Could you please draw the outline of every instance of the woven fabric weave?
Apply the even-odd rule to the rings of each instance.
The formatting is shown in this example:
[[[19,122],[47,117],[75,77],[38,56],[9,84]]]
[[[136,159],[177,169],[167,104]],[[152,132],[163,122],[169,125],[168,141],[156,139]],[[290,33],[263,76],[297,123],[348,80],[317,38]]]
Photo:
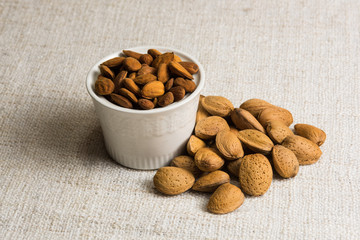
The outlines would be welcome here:
[[[360,2],[355,0],[253,1],[177,0],[107,1],[3,0],[0,4],[0,44],[1,48],[0,83],[0,235],[2,239],[296,239],[357,239],[360,234],[360,147]],[[177,196],[170,197],[157,193],[151,180],[156,171],[140,171],[124,168],[110,159],[105,150],[101,130],[91,99],[86,92],[85,83],[86,75],[91,66],[104,56],[116,51],[140,45],[160,45],[176,48],[193,55],[203,64],[206,72],[206,85],[202,94],[226,96],[237,106],[249,98],[259,98],[290,110],[293,114],[295,123],[309,123],[324,129],[327,134],[321,159],[314,165],[300,167],[299,174],[293,179],[284,180],[275,177],[268,192],[262,197],[246,197],[244,204],[237,211],[224,215],[213,215],[205,209],[210,195],[190,191]]]

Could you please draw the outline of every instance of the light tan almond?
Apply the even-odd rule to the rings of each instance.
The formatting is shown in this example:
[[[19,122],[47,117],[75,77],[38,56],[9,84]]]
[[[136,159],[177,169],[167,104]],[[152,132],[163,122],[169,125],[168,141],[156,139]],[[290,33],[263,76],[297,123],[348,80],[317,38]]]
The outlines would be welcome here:
[[[169,64],[172,60],[173,62],[174,57],[174,53],[167,52],[167,53],[162,54],[157,56],[153,61],[151,65],[153,67],[157,69],[158,69],[160,64],[162,63]]]
[[[194,135],[192,135],[189,139],[187,143],[187,152],[190,156],[194,156],[198,150],[204,147],[206,147],[206,143],[202,140]]]
[[[238,137],[242,143],[246,145],[249,149],[257,153],[268,154],[271,152],[272,148],[274,145],[270,138],[268,136],[261,132],[257,130],[253,129],[246,129],[238,132]]]
[[[284,139],[288,136],[294,135],[294,134],[290,128],[282,121],[278,120],[270,120],[272,121],[268,122],[266,129],[268,136],[272,139],[274,143],[281,144]]]
[[[168,65],[170,72],[177,76],[186,78],[190,79],[193,79],[193,76],[181,65],[178,62],[174,61],[170,61]]]
[[[257,117],[260,112],[264,109],[269,107],[273,107],[275,106],[271,104],[266,101],[259,99],[249,99],[240,105],[240,108],[243,109],[247,110],[249,112],[255,117]]]
[[[300,165],[307,165],[312,164],[318,161],[322,154],[321,150],[317,144],[301,136],[295,135],[291,136],[286,137],[282,143],[283,146],[293,151],[296,156],[298,160]]]
[[[245,197],[241,190],[237,187],[236,186],[229,183],[225,183],[216,189],[216,190],[212,195],[209,200],[207,207],[210,212],[217,214],[225,214],[233,211],[240,207],[243,203],[245,199]]]
[[[242,159],[243,158],[239,158],[239,159],[233,161],[229,161],[227,165],[227,168],[230,173],[237,177],[239,176],[239,172],[240,166]]]
[[[201,103],[203,98],[205,98],[205,96],[201,95],[200,94],[198,109],[197,108],[196,119],[196,123],[197,123],[203,119],[208,117],[211,116],[203,107]]]
[[[272,159],[274,166],[275,169],[278,174],[284,178],[290,178],[296,176],[298,172],[299,168],[299,163],[294,153],[289,149],[281,145],[276,145],[273,147],[272,154]]]
[[[110,59],[102,63],[104,65],[110,68],[113,68],[121,66],[123,61],[126,58],[124,57],[117,57]]]
[[[199,70],[199,69],[198,65],[192,62],[179,62],[181,66],[182,65],[190,74],[196,74]]]
[[[220,170],[216,170],[216,171],[210,173],[206,175],[201,177],[197,180],[195,182],[192,188],[193,190],[203,192],[213,192],[217,189],[216,188],[225,183],[229,183],[230,181],[230,176],[225,172]]]
[[[142,66],[140,62],[136,59],[132,57],[129,57],[125,58],[123,62],[123,66],[124,66],[126,70],[134,72],[134,71],[138,71],[141,67]]]
[[[211,172],[219,169],[224,165],[224,161],[221,157],[219,152],[212,148],[210,148],[204,147],[206,148],[202,148],[197,151],[194,157],[196,166],[201,170],[207,172]]]
[[[264,194],[269,188],[271,184],[273,176],[273,173],[270,162],[268,160],[264,155],[256,153],[258,154],[252,154],[244,156],[241,162],[239,172],[239,176],[240,186],[243,191],[248,194],[254,196],[259,196]]]
[[[257,118],[258,120],[264,128],[266,128],[269,121],[270,122],[276,120],[282,121],[288,126],[290,126],[293,122],[293,118],[291,113],[287,110],[283,108],[277,107],[269,107],[271,108],[267,108],[261,111]]]
[[[202,173],[200,169],[196,166],[193,157],[192,157],[185,155],[181,155],[176,157],[170,162],[171,166],[180,167],[178,168],[183,168],[189,171],[195,176],[197,176],[201,174]]]
[[[162,193],[169,195],[175,195],[180,194],[186,191],[192,187],[195,181],[193,174],[189,171],[185,169],[176,167],[169,166],[167,167],[163,167],[158,169],[153,179],[154,184],[156,189]]]
[[[208,113],[209,112],[211,115],[223,117],[229,116],[231,112],[234,108],[233,104],[226,98],[221,96],[206,96],[201,102],[202,105]]]
[[[153,81],[148,83],[142,88],[141,93],[142,97],[149,99],[152,99],[161,96],[165,93],[165,88],[163,83],[159,81]]]
[[[162,83],[166,83],[169,79],[169,74],[168,70],[167,65],[166,63],[163,63],[159,64],[159,67],[157,72],[157,76],[158,80],[162,82]]]
[[[219,151],[224,157],[227,160],[234,160],[244,156],[244,152],[242,146],[242,145],[236,134],[235,134],[229,130],[222,130],[221,132],[220,130],[216,136],[216,146]]]
[[[241,130],[248,129],[253,129],[258,130],[264,133],[265,133],[265,129],[251,113],[244,109],[239,108],[235,108],[231,113],[231,119],[237,129]]]
[[[154,75],[150,73],[146,73],[148,74],[145,74],[138,76],[134,79],[133,79],[135,83],[140,85],[144,85],[150,82],[158,80],[156,79],[158,78]]]
[[[195,127],[195,135],[200,138],[204,140],[213,139],[219,131],[224,130],[230,130],[230,128],[226,120],[218,116],[210,116],[198,122]]]
[[[232,126],[230,126],[230,131],[237,135],[239,131],[236,127]]]
[[[139,60],[142,55],[143,54],[130,50],[123,50],[123,52],[127,57],[131,57],[136,59]]]
[[[317,144],[319,146],[321,146],[325,141],[326,137],[326,133],[322,130],[312,125],[306,124],[297,124],[294,126],[295,130],[296,134],[297,134],[310,140]]]

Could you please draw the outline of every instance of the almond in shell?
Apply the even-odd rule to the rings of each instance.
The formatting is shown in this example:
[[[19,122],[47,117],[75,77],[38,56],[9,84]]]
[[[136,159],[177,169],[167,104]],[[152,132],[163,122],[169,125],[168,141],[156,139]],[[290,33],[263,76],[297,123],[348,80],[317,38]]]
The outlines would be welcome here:
[[[240,105],[240,108],[243,109],[247,110],[249,112],[255,117],[257,117],[260,112],[266,108],[273,107],[275,106],[273,105],[268,102],[264,100],[258,99],[249,99]]]
[[[291,113],[287,110],[283,108],[277,107],[269,107],[271,108],[267,108],[261,111],[257,118],[258,120],[264,128],[266,128],[268,123],[272,121],[276,120],[284,122],[285,125],[290,126],[293,122],[293,117]]]
[[[278,120],[270,120],[272,121],[268,122],[266,129],[268,136],[272,139],[274,143],[281,144],[284,139],[288,136],[294,135],[294,134],[290,128],[282,121]]]
[[[201,170],[207,172],[211,172],[219,169],[224,165],[224,161],[221,157],[219,152],[212,148],[210,148],[204,147],[206,148],[202,148],[197,151],[194,157],[196,166]]]
[[[245,199],[245,197],[242,191],[237,187],[236,186],[229,183],[225,183],[217,188],[210,198],[207,207],[210,212],[217,214],[225,214],[233,211],[240,207],[243,203]]]
[[[202,99],[201,103],[205,110],[211,114],[211,115],[223,117],[229,116],[231,112],[234,108],[233,104],[227,98],[220,96],[206,96],[206,97]]]
[[[196,123],[195,130],[195,135],[201,139],[206,140],[215,138],[215,137],[219,131],[224,130],[230,130],[230,128],[228,124],[225,119],[218,116],[210,116]]]
[[[274,166],[275,169],[278,174],[284,178],[290,178],[296,176],[298,172],[299,168],[299,163],[295,155],[292,151],[281,145],[276,145],[273,147],[272,154],[272,159]]]
[[[168,166],[170,167],[163,167],[158,170],[155,175],[153,179],[154,184],[156,189],[161,192],[168,195],[175,195],[180,194],[186,191],[192,187],[195,181],[193,174],[189,171],[185,169],[176,167]]]
[[[198,150],[204,147],[206,147],[206,143],[202,140],[194,135],[192,135],[189,139],[187,143],[187,151],[190,156],[194,156]]]
[[[257,153],[268,154],[270,153],[274,145],[270,138],[268,136],[261,132],[257,130],[253,129],[247,129],[239,131],[237,136],[243,144],[244,144],[251,150]]]
[[[258,130],[264,133],[265,133],[265,129],[264,128],[252,114],[244,109],[239,108],[235,108],[231,113],[231,119],[237,129],[241,130],[246,129],[253,129]]]
[[[220,130],[216,136],[216,146],[219,151],[224,157],[225,159],[230,160],[234,160],[244,156],[244,152],[241,143],[236,134],[235,134],[229,130],[222,130],[221,132]]]
[[[173,166],[181,168],[183,168],[189,171],[195,176],[197,176],[201,174],[201,171],[195,164],[193,157],[192,157],[185,155],[181,155],[176,157],[171,161],[170,165]]]
[[[216,171],[210,173],[206,175],[199,178],[194,184],[192,188],[193,190],[203,192],[213,192],[217,189],[216,188],[225,183],[229,183],[230,181],[230,176],[225,172],[220,170],[216,170]]]
[[[294,126],[295,130],[296,134],[297,134],[310,140],[317,144],[319,146],[321,146],[325,141],[326,137],[326,133],[322,130],[312,125],[306,124],[297,124]]]
[[[239,158],[239,159],[233,161],[229,161],[227,165],[227,168],[230,173],[237,177],[239,176],[239,172],[240,166],[242,159],[243,158]]]

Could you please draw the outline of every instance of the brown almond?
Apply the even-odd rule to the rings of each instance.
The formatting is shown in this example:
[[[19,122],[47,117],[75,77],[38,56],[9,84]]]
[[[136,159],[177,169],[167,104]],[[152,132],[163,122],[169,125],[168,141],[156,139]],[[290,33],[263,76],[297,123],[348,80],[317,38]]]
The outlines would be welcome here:
[[[138,102],[138,100],[134,93],[133,93],[127,89],[126,88],[122,88],[119,90],[119,94],[125,97],[131,101],[131,102],[136,103]]]
[[[244,156],[244,152],[241,143],[236,134],[235,134],[229,130],[222,130],[217,133],[216,138],[216,146],[219,151],[224,157],[225,159],[230,160],[234,160]]]
[[[140,58],[143,54],[130,50],[123,50],[123,52],[127,57],[131,57],[136,59],[137,60],[141,59]]]
[[[228,124],[225,119],[218,116],[210,116],[196,123],[195,130],[195,135],[200,138],[204,140],[213,139],[217,134],[219,132],[222,130],[230,130],[230,128]]]
[[[131,102],[127,98],[117,94],[112,94],[114,93],[110,94],[111,100],[118,105],[125,108],[131,108],[129,109],[133,108],[133,106]]]
[[[257,130],[253,129],[247,129],[239,131],[237,136],[244,145],[245,145],[251,150],[257,153],[268,154],[270,153],[274,145],[270,138],[268,136],[261,132]]]
[[[110,68],[112,68],[121,66],[121,63],[122,65],[124,59],[126,58],[124,57],[117,57],[110,59],[102,63],[104,65]]]
[[[198,150],[195,155],[194,158],[196,166],[201,170],[207,172],[211,172],[219,169],[224,165],[224,161],[216,150],[212,148],[208,148],[206,147]]]
[[[139,107],[144,110],[149,110],[154,108],[155,106],[153,102],[147,99],[139,99],[138,102]]]
[[[185,90],[184,88],[180,86],[175,86],[177,87],[173,87],[169,89],[169,92],[172,92],[174,96],[174,100],[175,102],[179,101],[183,99],[185,95]]]
[[[158,102],[157,104],[162,107],[168,106],[170,104],[174,102],[174,97],[172,93],[170,92],[168,92],[158,98]]]
[[[240,186],[243,191],[248,194],[254,196],[259,196],[264,194],[269,188],[271,184],[273,176],[273,173],[271,165],[267,158],[263,154],[255,154],[245,155],[241,162],[239,172],[239,176]]]
[[[122,86],[123,88],[123,82],[126,77],[127,77],[128,72],[125,70],[123,70],[119,72],[116,76],[113,81],[115,85],[115,87],[116,93]]]
[[[137,85],[133,80],[129,78],[125,78],[123,81],[123,84],[125,88],[126,88],[133,93],[138,96],[142,95],[141,94],[141,91],[139,87]]]
[[[240,130],[249,129],[253,129],[258,130],[264,133],[265,133],[265,129],[264,128],[252,114],[244,109],[239,108],[235,108],[231,113],[231,117],[232,121],[236,127],[236,128]]]
[[[95,83],[95,92],[99,95],[108,95],[112,93],[114,91],[115,87],[115,86],[112,80],[109,79],[100,75],[99,76]]]
[[[202,140],[194,135],[192,135],[189,139],[187,143],[187,152],[190,156],[194,156],[198,150],[204,147],[206,147],[206,143]]]
[[[161,192],[168,195],[175,195],[180,194],[186,191],[192,187],[195,181],[195,179],[192,173],[185,169],[176,167],[169,166],[167,167],[163,167],[158,169],[153,179],[154,184],[156,189]]]
[[[272,139],[274,143],[281,144],[284,139],[288,136],[294,135],[294,134],[290,128],[282,121],[278,120],[270,120],[272,121],[268,122],[266,129],[268,136]]]
[[[159,65],[162,63],[168,64],[169,62],[173,61],[174,57],[174,53],[167,52],[167,53],[162,54],[157,56],[153,61],[151,65],[153,67],[157,69],[158,69]]]
[[[101,74],[105,77],[110,79],[114,79],[115,76],[113,72],[110,68],[103,64],[102,64],[99,66]]]
[[[178,62],[174,61],[170,61],[168,65],[170,72],[177,76],[186,78],[190,79],[193,79],[193,76],[181,65]]]
[[[195,92],[196,86],[196,85],[194,81],[186,79],[179,77],[174,80],[174,85],[176,86],[180,86],[184,87],[185,91],[189,93],[193,92],[194,90]]]
[[[239,158],[239,159],[233,161],[229,161],[227,165],[227,168],[230,173],[237,177],[239,176],[239,172],[240,166],[242,159],[243,158]]]
[[[272,121],[277,120],[282,121],[288,126],[290,126],[293,122],[293,118],[291,113],[287,110],[283,108],[279,107],[271,107],[265,109],[260,112],[257,119],[265,129],[266,128],[267,124]]]
[[[128,78],[132,79],[133,81],[136,77],[136,72],[133,72],[129,74]]]
[[[138,76],[150,73],[151,74],[155,75],[157,73],[157,69],[153,67],[148,66],[147,64],[143,64],[139,71],[137,72],[137,76]]]
[[[181,62],[182,61],[180,57],[178,55],[174,54],[174,61],[179,62]]]
[[[168,70],[167,65],[166,63],[161,63],[158,68],[157,75],[158,80],[162,82],[162,83],[166,83],[169,79],[169,74]]]
[[[152,61],[153,61],[153,57],[149,54],[144,54],[140,56],[139,61],[144,64],[151,65]]]
[[[161,96],[165,93],[165,88],[163,83],[159,81],[153,81],[148,83],[142,88],[141,93],[142,97],[149,99],[152,99]]]
[[[169,91],[173,86],[174,78],[170,78],[165,84],[165,91]]]
[[[208,113],[209,112],[211,115],[223,117],[229,116],[231,112],[234,108],[233,104],[227,98],[220,96],[206,96],[201,102],[202,105]]]
[[[296,176],[298,172],[299,168],[299,164],[298,160],[293,152],[285,147],[281,145],[276,145],[273,147],[272,154],[272,159],[274,166],[275,169],[278,174],[284,178],[290,178]]]
[[[220,170],[216,170],[216,171],[210,173],[206,175],[201,177],[197,180],[195,182],[192,188],[193,190],[203,192],[213,192],[221,185],[225,183],[229,183],[230,181],[230,176],[225,172]]]
[[[312,164],[318,161],[322,154],[321,150],[317,144],[301,136],[295,135],[290,136],[286,137],[282,143],[283,146],[293,151],[296,156],[298,160],[300,165],[307,165]]]
[[[295,132],[299,135],[306,138],[320,146],[325,142],[326,137],[326,133],[322,130],[312,125],[306,124],[297,124],[293,127],[295,128]]]
[[[156,49],[148,49],[148,54],[150,54],[153,58],[154,60],[157,56],[161,55],[161,52]]]
[[[192,73],[192,75],[197,73],[199,70],[199,69],[198,65],[192,62],[179,62],[181,66],[182,65],[191,75]]]
[[[138,84],[143,85],[153,81],[156,81],[157,79],[158,78],[154,75],[150,73],[146,73],[148,74],[145,74],[138,76],[134,79],[133,79],[136,84]]]
[[[140,62],[136,59],[132,57],[128,57],[124,59],[123,64],[123,65],[126,70],[134,72],[139,70],[141,67],[142,66]]]
[[[236,186],[229,183],[225,183],[216,189],[216,190],[211,196],[207,205],[207,209],[211,212],[217,214],[225,214],[233,211],[240,207],[243,203],[245,199],[245,197],[241,190],[237,187]]]
[[[176,157],[171,161],[170,165],[173,166],[181,168],[183,168],[189,171],[195,176],[197,176],[201,174],[201,170],[196,166],[193,157],[192,157],[185,155],[181,155]]]
[[[269,107],[273,107],[275,106],[271,104],[266,101],[259,99],[249,99],[240,105],[240,108],[243,109],[247,110],[249,112],[255,117],[257,117],[260,112],[264,109]]]

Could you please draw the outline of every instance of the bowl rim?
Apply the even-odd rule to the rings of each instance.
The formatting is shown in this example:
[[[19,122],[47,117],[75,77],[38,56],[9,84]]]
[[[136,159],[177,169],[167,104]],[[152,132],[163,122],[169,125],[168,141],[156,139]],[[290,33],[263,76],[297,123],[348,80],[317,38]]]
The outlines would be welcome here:
[[[170,51],[176,54],[185,56],[187,58],[191,61],[198,65],[199,69],[198,74],[199,74],[198,81],[199,81],[195,91],[190,94],[184,99],[180,100],[180,101],[161,108],[156,108],[148,110],[130,109],[121,107],[114,104],[109,101],[103,97],[96,94],[92,88],[93,78],[94,73],[99,72],[98,67],[100,64],[107,60],[120,55],[122,52],[122,50],[112,53],[104,57],[91,67],[87,75],[86,80],[86,87],[88,92],[92,99],[104,106],[119,112],[123,112],[142,115],[147,115],[157,113],[161,113],[173,110],[181,107],[186,104],[199,95],[204,86],[205,79],[205,75],[204,68],[196,58],[189,54],[180,50],[174,48],[162,46],[145,46],[140,46],[128,48],[123,48],[127,50],[138,51],[142,49],[157,49],[161,51]]]

